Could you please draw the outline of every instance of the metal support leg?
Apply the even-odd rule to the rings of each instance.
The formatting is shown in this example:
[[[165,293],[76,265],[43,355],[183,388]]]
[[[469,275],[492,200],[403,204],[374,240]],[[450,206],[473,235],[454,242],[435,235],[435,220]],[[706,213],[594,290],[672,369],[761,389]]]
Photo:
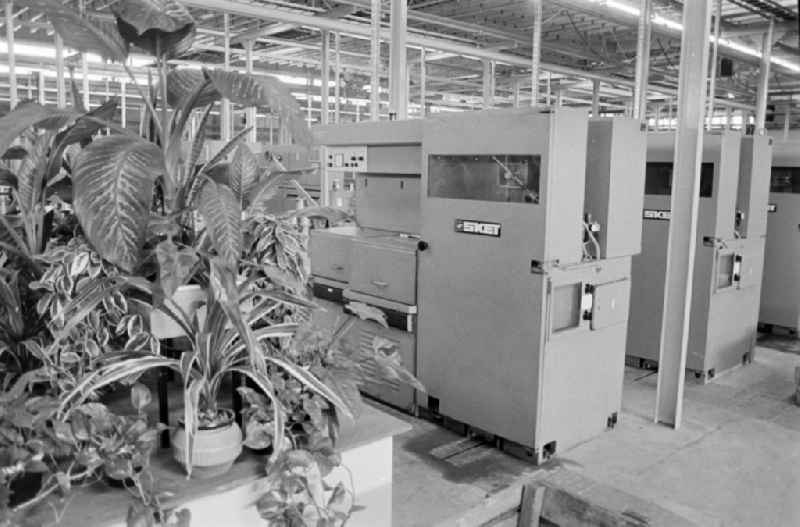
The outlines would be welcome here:
[[[768,30],[763,39],[757,93],[756,108],[755,133],[759,134],[764,133],[767,105],[771,58],[771,54],[773,45],[774,23],[774,18],[770,22]]]
[[[329,123],[329,93],[330,89],[329,84],[330,79],[329,76],[330,71],[329,58],[329,54],[330,35],[328,29],[321,32],[322,39],[321,54],[322,52],[321,63],[321,118],[320,122],[324,125]]]
[[[423,119],[427,116],[426,106],[427,96],[427,73],[426,60],[427,52],[425,48],[421,48],[420,53],[420,78],[419,82],[420,98],[420,107],[421,105],[420,114]]]
[[[669,231],[663,320],[660,347],[655,420],[677,428],[681,425],[683,391],[688,340],[697,224],[705,106],[707,92],[706,79],[709,55],[708,39],[710,30],[711,0],[694,0],[683,3],[683,27],[678,95],[678,112],[671,203],[672,210]]]
[[[714,111],[714,104],[716,89],[718,53],[721,24],[722,8],[722,0],[715,0],[714,29],[713,27],[714,35],[711,62],[711,67],[709,87],[708,106],[706,123],[706,127],[709,131],[712,127],[712,123]]]
[[[489,60],[483,60],[483,78],[482,82],[483,96],[483,103],[484,109],[489,109],[493,107],[494,103],[494,73],[495,69],[494,62]]]
[[[381,40],[380,36],[381,24],[381,0],[371,0],[371,97],[370,116],[371,120],[376,121],[380,120],[380,107],[379,103],[381,53]]]
[[[534,18],[532,45],[531,77],[532,91],[531,106],[538,106],[539,92],[539,83],[541,60],[542,19],[542,0],[533,0]],[[549,86],[548,88],[548,99],[549,97]]]
[[[407,66],[407,53],[406,49],[408,8],[406,0],[391,0],[391,17],[390,21],[391,27],[390,58],[390,115],[397,119],[407,119],[408,95]]]
[[[254,105],[246,109],[246,120],[247,126],[252,128],[248,134],[248,142],[255,144],[257,141],[258,128],[257,119],[257,109]],[[244,42],[245,54],[245,66],[247,74],[253,74],[253,50],[254,42],[249,40]]]

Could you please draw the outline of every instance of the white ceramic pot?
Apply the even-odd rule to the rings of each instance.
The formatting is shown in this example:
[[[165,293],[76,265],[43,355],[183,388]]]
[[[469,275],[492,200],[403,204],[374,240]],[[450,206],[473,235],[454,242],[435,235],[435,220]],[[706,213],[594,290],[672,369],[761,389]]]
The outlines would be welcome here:
[[[242,451],[242,432],[236,421],[211,429],[199,429],[194,439],[192,455],[192,475],[202,479],[214,477],[226,473],[231,467]],[[186,438],[184,427],[180,424],[175,431],[172,438],[173,455],[175,460],[184,466],[186,462],[185,442]]]

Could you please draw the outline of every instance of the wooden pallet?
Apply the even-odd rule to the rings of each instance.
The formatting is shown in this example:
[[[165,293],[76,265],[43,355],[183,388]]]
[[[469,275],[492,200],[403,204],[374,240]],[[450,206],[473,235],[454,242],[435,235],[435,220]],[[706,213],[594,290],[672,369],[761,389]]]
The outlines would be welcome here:
[[[488,497],[478,506],[458,516],[439,523],[435,527],[534,527],[545,526],[568,527],[688,527],[696,525],[685,518],[663,508],[656,504],[592,481],[577,474],[560,469],[550,481],[550,476],[537,478],[522,485],[510,487]]]

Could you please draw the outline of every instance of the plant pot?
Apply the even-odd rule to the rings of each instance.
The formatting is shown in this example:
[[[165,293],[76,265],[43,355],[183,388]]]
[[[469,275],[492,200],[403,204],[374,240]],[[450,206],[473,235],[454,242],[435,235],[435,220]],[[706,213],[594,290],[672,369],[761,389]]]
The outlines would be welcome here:
[[[12,480],[10,484],[11,495],[8,506],[13,507],[25,502],[35,497],[41,489],[43,481],[43,472],[25,472]]]
[[[242,431],[236,422],[232,420],[227,424],[212,428],[199,428],[194,438],[192,454],[192,475],[202,479],[215,477],[225,473],[229,470],[242,451]],[[173,454],[174,459],[184,466],[186,465],[186,454],[185,449],[186,433],[182,423],[175,431],[172,438]]]
[[[173,295],[171,299],[187,316],[190,321],[194,314],[206,302],[206,291],[198,284],[186,284],[178,287]],[[160,310],[153,310],[150,314],[150,329],[152,334],[159,339],[177,338],[185,336],[179,325],[171,318]]]

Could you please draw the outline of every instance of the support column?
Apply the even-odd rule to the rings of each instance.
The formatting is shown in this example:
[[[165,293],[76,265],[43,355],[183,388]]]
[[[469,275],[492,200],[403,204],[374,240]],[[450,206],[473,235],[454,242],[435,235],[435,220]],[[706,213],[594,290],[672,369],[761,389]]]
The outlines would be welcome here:
[[[390,68],[390,118],[393,113],[396,119],[407,119],[408,95],[407,64],[407,53],[406,49],[407,33],[407,21],[408,13],[407,0],[391,0],[391,17]]]
[[[426,87],[427,81],[426,62],[427,50],[423,47],[420,51],[420,78],[419,82],[420,98],[420,103],[421,107],[420,114],[423,119],[427,116],[426,105],[427,94]]]
[[[793,102],[791,95],[787,104],[786,109],[784,116],[783,141],[789,141],[789,136],[791,117],[791,110]]]
[[[321,51],[322,55],[321,60],[321,85],[320,89],[321,97],[321,118],[320,123],[324,125],[329,123],[329,93],[330,89],[329,84],[330,79],[329,75],[330,71],[329,57],[330,53],[330,35],[328,30],[322,30],[321,34],[322,38],[322,42]]]
[[[120,83],[120,102],[121,120],[121,124],[122,128],[127,128],[127,107],[126,84],[126,80],[127,79],[123,78]]]
[[[551,98],[552,88],[552,72],[548,71],[546,75],[546,106],[551,106],[552,102]]]
[[[89,70],[87,57],[87,53],[82,53],[81,56],[82,84],[82,93],[83,105],[86,111],[90,111],[90,93]],[[79,6],[79,10],[82,17],[85,13],[85,1],[81,0]]]
[[[513,108],[520,108],[520,79],[514,79],[512,85]]]
[[[57,106],[60,108],[66,108],[66,87],[64,71],[64,53],[63,40],[57,33],[55,37],[56,61],[56,78]]]
[[[729,105],[726,108],[726,128],[729,130],[733,129],[732,128],[732,109]]]
[[[770,72],[771,54],[773,45],[774,23],[774,19],[771,19],[769,25],[767,33],[763,36],[762,51],[758,83],[756,103],[756,110],[755,129],[754,134],[764,134],[766,115],[768,96],[768,89]]]
[[[381,23],[381,0],[371,0],[371,104],[370,116],[371,120],[376,121],[380,120],[380,78],[381,56],[381,41],[380,37]]]
[[[641,8],[639,21],[637,41],[637,52],[635,70],[635,77],[632,114],[632,117],[643,122],[646,118],[647,94],[649,71],[650,46],[652,21],[652,0],[641,0],[640,4]]]
[[[600,108],[600,80],[593,80],[592,95],[592,103],[591,112],[593,117],[599,116]]]
[[[483,63],[483,78],[482,82],[483,98],[483,105],[484,109],[489,109],[493,107],[494,103],[494,85],[495,65],[494,61],[484,60]]]
[[[44,72],[40,70],[36,72],[37,82],[37,99],[38,104],[42,105],[46,105],[47,102],[46,97],[46,85]]]
[[[537,106],[539,97],[539,83],[541,60],[542,17],[542,0],[533,0],[534,20],[532,43],[532,64],[531,77],[532,91],[531,106]],[[548,99],[549,97],[549,86],[548,88]]]
[[[248,134],[247,141],[253,144],[257,143],[258,126],[257,119],[257,109],[254,105],[246,109],[246,118],[247,126],[252,128]],[[245,66],[247,74],[253,74],[254,67],[253,60],[253,51],[254,43],[252,40],[244,41],[245,55]]]
[[[683,23],[677,109],[678,113],[671,201],[671,218],[669,228],[663,319],[660,347],[655,421],[677,428],[681,425],[685,369],[688,341],[697,227],[701,160],[702,162],[703,127],[709,54],[708,40],[710,31],[711,0],[694,0],[683,3]]]
[[[659,131],[660,129],[660,122],[661,118],[662,104],[658,102],[655,106],[655,112],[654,127],[653,127],[655,131]]]
[[[223,142],[227,143],[231,138],[232,131],[231,104],[228,99],[224,98],[221,101],[220,124],[220,136]],[[228,13],[223,13],[224,37],[224,62],[223,66],[225,71],[230,70],[230,17]]]
[[[341,91],[341,34],[337,31],[334,35],[335,48],[334,53],[334,80],[334,122],[339,125],[341,118],[341,105],[340,101]]]
[[[10,91],[9,99],[10,109],[14,109],[18,103],[18,95],[14,43],[14,27],[13,2],[9,0],[5,5],[5,16],[8,63],[9,83]]]
[[[714,104],[716,89],[718,54],[722,9],[722,0],[715,0],[715,4],[714,25],[713,29],[714,33],[711,62],[711,68],[709,85],[708,106],[706,124],[707,129],[711,131],[714,111]]]

